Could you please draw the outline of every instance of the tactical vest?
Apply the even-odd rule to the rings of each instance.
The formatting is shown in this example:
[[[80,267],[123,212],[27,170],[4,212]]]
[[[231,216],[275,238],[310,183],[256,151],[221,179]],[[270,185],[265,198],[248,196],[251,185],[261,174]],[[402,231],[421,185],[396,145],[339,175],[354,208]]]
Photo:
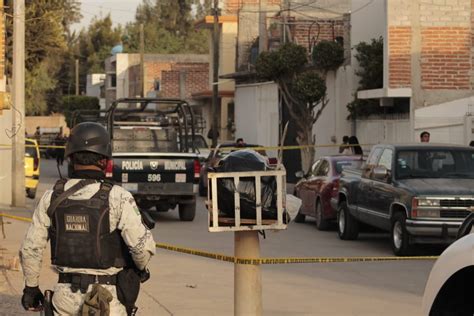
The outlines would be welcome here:
[[[54,265],[76,268],[105,269],[112,267],[124,267],[131,258],[127,247],[124,242],[118,229],[110,232],[109,209],[109,194],[114,184],[107,182],[101,182],[99,191],[88,200],[74,200],[66,198],[86,185],[97,181],[91,180],[81,180],[77,187],[64,191],[64,186],[67,180],[62,178],[55,184],[48,213],[51,220],[49,232],[51,248],[51,260]]]

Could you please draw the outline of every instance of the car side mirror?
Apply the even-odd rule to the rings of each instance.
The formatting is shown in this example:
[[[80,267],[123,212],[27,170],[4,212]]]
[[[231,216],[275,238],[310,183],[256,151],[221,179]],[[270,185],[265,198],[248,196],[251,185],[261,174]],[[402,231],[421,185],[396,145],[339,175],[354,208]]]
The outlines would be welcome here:
[[[300,179],[303,178],[305,177],[303,176],[305,176],[303,171],[297,171],[295,174],[296,178]]]
[[[388,171],[386,167],[382,166],[378,166],[374,168],[372,172],[373,177],[378,180],[386,180],[388,175]]]

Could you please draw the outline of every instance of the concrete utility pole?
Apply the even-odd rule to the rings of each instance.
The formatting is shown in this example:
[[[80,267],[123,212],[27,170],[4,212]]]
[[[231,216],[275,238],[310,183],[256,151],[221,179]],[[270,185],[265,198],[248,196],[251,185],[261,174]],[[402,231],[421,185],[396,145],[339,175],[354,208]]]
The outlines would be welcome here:
[[[214,0],[214,5],[213,14],[214,18],[213,31],[213,70],[212,91],[213,95],[212,100],[212,108],[211,112],[212,118],[212,122],[211,127],[213,132],[212,135],[212,146],[214,149],[217,145],[217,140],[218,136],[217,134],[218,130],[217,109],[219,100],[218,96],[219,66],[219,38],[220,34],[219,30],[219,15],[218,0]]]
[[[142,22],[140,25],[140,66],[141,90],[141,97],[145,97],[145,79],[144,60],[144,52],[145,48],[144,37],[144,25]]]
[[[266,51],[268,46],[267,39],[266,17],[266,2],[262,3],[264,1],[260,0],[259,1],[259,53]]]
[[[13,34],[14,38],[13,43],[13,104],[14,108],[12,118],[12,129],[15,133],[13,137],[12,160],[12,205],[18,207],[23,207],[26,205],[24,161],[25,149],[25,57],[25,4],[24,0],[15,0],[13,3],[14,8],[13,29]]]
[[[79,96],[78,95],[80,94],[79,83],[79,59],[76,59],[75,62],[75,95]]]

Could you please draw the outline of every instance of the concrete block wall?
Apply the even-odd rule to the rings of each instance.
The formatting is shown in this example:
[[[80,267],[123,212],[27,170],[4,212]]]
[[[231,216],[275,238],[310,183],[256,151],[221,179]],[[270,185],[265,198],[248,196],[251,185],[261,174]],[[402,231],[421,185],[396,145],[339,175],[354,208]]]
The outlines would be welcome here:
[[[473,65],[474,51],[473,46],[474,0],[425,0],[421,1],[403,0],[387,0],[388,6],[388,44],[389,88],[410,87],[413,67],[411,58],[411,54],[420,53],[420,61],[421,89],[426,91],[441,90],[452,90],[456,91],[469,90],[473,89],[474,77]],[[412,47],[413,32],[419,32],[421,36],[420,47]],[[414,18],[418,19],[415,28],[412,24]],[[412,16],[413,12],[420,12],[418,17]],[[419,8],[413,8],[416,4]]]

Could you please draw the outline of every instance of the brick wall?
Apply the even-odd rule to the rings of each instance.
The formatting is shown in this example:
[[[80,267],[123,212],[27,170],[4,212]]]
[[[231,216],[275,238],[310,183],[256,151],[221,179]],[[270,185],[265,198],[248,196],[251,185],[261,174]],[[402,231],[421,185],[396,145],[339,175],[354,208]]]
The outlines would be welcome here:
[[[193,68],[195,69],[179,70],[180,69],[165,71],[162,72],[161,83],[162,90],[161,91],[161,96],[169,98],[180,98],[180,72],[184,71],[185,83],[185,98],[190,99],[193,93],[209,90],[209,69],[199,69]]]
[[[455,90],[470,89],[471,51],[471,32],[469,28],[459,27],[426,27],[421,30],[422,38],[421,60],[422,78],[422,89],[448,89]]]
[[[145,62],[145,94],[155,91],[155,81],[160,81],[160,95],[164,97],[175,98],[180,98],[180,93],[179,88],[180,72],[185,72],[185,84],[186,98],[190,98],[193,93],[209,90],[209,64],[200,62],[163,62]],[[129,92],[130,96],[141,95],[140,65],[129,67]]]
[[[421,45],[421,84],[423,89],[427,90],[438,89],[461,90],[471,89],[471,36],[472,31],[471,24],[471,20],[472,0],[458,0],[454,1],[446,0],[427,0],[420,3]]]
[[[388,29],[389,43],[389,54],[388,58],[389,74],[389,87],[394,88],[409,87],[411,82],[411,27],[407,26],[393,26]]]
[[[412,32],[418,31],[412,28],[412,13],[417,3],[410,0],[393,0],[388,2],[388,42],[389,88],[410,87],[411,81],[411,52],[420,52],[421,89],[426,90],[448,90],[455,91],[472,89],[474,85],[474,50],[473,46],[474,40],[474,0],[427,0],[419,1],[419,31],[421,35],[419,47],[412,48]]]
[[[245,5],[251,5],[258,6],[260,1],[261,0],[226,0],[223,7],[224,7],[224,13],[227,14],[236,14],[238,10],[242,8]],[[276,5],[281,6],[282,1],[280,0],[262,0],[262,2],[266,2],[267,5]]]
[[[337,37],[344,37],[344,21],[340,19],[338,20],[331,19],[325,20],[318,20],[316,24],[313,20],[302,20],[298,19],[296,24],[291,27],[292,35],[296,43],[305,47],[309,49],[310,40],[313,44],[322,40],[326,40],[333,41]]]

